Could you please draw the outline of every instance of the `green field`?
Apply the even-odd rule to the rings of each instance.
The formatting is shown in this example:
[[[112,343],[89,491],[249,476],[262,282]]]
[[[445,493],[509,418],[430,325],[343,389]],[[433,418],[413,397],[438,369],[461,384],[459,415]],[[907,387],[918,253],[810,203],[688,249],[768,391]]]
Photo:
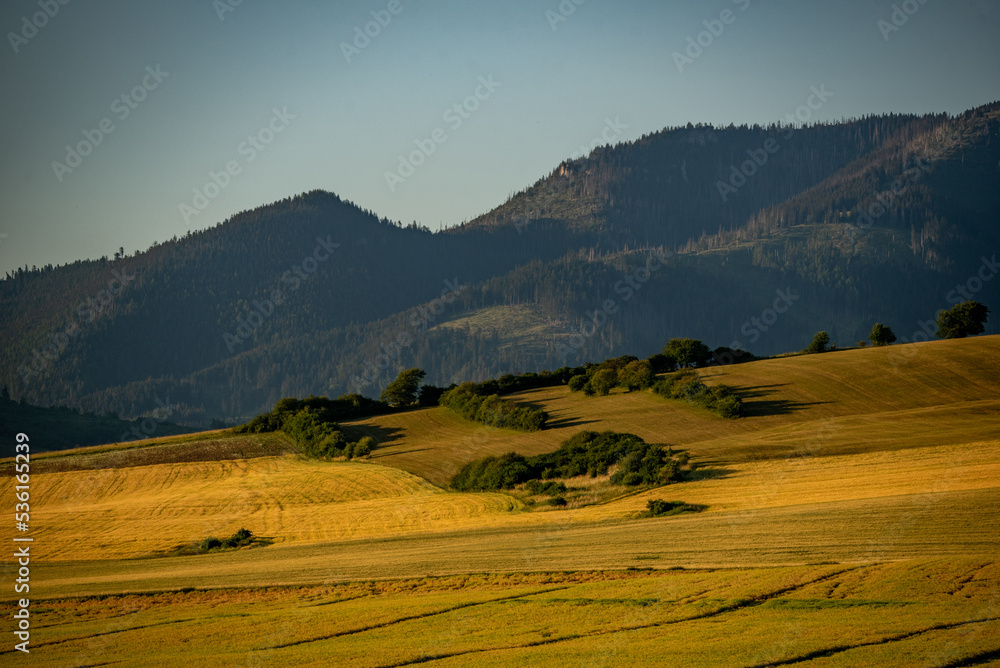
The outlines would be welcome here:
[[[44,455],[32,459],[31,665],[245,665],[722,666],[976,666],[1000,663],[1000,336],[775,359],[701,371],[707,383],[726,382],[743,394],[749,416],[735,421],[645,392],[589,398],[554,387],[516,396],[549,411],[551,428],[533,434],[486,429],[438,407],[383,416],[345,425],[346,432],[373,436],[380,445],[365,462],[320,462],[302,459],[279,435],[232,435],[222,432]],[[566,481],[605,490],[598,503],[572,503],[564,509],[533,503],[524,493],[452,493],[443,487],[462,464],[487,454],[548,452],[582,429],[627,431],[689,452],[700,465],[689,481],[658,489],[616,490],[604,478]],[[181,553],[208,536],[226,537],[244,526],[268,541],[268,545],[195,555]],[[702,512],[662,518],[642,517],[647,501],[659,498],[696,504]],[[12,593],[14,569],[7,561],[3,589]],[[13,484],[7,484],[0,497],[12,509]]]

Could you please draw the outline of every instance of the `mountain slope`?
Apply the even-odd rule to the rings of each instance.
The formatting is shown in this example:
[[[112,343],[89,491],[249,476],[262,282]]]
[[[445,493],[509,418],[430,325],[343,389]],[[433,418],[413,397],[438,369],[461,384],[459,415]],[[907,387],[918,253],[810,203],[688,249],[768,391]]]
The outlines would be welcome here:
[[[992,104],[956,117],[894,115],[797,129],[692,127],[665,131],[569,163],[479,220],[439,233],[388,223],[328,193],[314,192],[236,216],[222,224],[134,255],[19,272],[0,282],[0,379],[18,399],[135,417],[168,400],[186,425],[253,415],[286,394],[376,393],[401,367],[422,366],[437,384],[598,360],[615,354],[651,355],[671,336],[688,336],[766,354],[802,348],[816,330],[827,330],[842,347],[865,337],[876,320],[891,325],[904,340],[927,336],[927,322],[963,294],[998,308],[1000,289],[993,252],[1000,244],[1000,105]],[[741,164],[764,149],[769,158],[734,193],[721,188]],[[531,331],[511,338],[514,316]]]

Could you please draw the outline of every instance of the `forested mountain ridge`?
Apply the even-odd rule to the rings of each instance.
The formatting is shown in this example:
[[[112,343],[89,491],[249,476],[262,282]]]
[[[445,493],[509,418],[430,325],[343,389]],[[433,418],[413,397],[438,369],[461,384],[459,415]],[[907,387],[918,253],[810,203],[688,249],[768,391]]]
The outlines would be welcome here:
[[[671,336],[699,336],[714,346],[738,343],[758,354],[801,348],[816,329],[827,329],[842,346],[864,337],[875,320],[889,322],[905,338],[947,303],[948,292],[974,275],[1000,244],[1000,133],[996,103],[956,117],[892,115],[810,127],[681,128],[664,131],[560,165],[553,173],[483,217],[439,233],[385,221],[329,193],[313,192],[243,213],[210,229],[156,245],[140,254],[16,272],[0,282],[0,379],[18,399],[136,417],[155,409],[157,400],[169,395],[178,421],[188,424],[252,416],[282,396],[360,391],[372,396],[402,366],[422,366],[435,384],[559,366],[621,354],[649,355]],[[763,328],[751,323],[784,294],[788,302],[780,320]],[[1000,309],[1000,281],[981,283],[976,299]],[[599,313],[610,301],[615,312]]]

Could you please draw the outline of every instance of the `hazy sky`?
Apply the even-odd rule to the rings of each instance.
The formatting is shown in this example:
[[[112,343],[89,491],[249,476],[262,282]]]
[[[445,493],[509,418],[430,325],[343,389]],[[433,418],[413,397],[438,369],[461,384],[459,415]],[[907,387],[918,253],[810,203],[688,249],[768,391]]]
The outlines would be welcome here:
[[[707,2],[626,0],[464,0],[321,1],[199,0],[108,2],[93,0],[5,0],[1,9],[0,79],[4,96],[0,185],[0,274],[17,266],[52,264],[146,249],[152,242],[216,224],[237,212],[313,189],[330,190],[386,217],[436,228],[483,214],[600,138],[620,141],[686,122],[763,123],[781,120],[807,102],[813,86],[833,93],[810,118],[824,121],[881,112],[959,112],[1000,98],[1000,3],[984,0],[909,0],[895,4],[889,0],[712,0]],[[400,157],[418,151],[417,140],[425,147],[414,170],[387,184],[386,172],[400,173]],[[706,45],[680,68],[673,53],[688,50],[689,37]],[[67,156],[67,144],[82,154]]]

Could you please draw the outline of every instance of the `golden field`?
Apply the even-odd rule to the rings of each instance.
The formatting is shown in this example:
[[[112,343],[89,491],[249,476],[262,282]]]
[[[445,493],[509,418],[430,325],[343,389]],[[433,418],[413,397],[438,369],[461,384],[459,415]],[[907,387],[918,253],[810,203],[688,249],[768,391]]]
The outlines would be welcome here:
[[[554,387],[517,396],[549,411],[551,428],[531,434],[481,428],[439,408],[381,416],[344,426],[352,435],[371,434],[380,444],[367,462],[320,462],[301,459],[280,437],[210,434],[44,455],[32,460],[32,532],[33,665],[153,664],[344,665],[679,665],[1000,665],[1000,336],[782,358],[702,371],[707,383],[725,382],[744,394],[749,416],[735,421],[644,392],[589,398]],[[701,465],[689,482],[626,494],[599,504],[570,508],[531,507],[515,495],[450,493],[445,483],[466,462],[487,454],[547,452],[581,429],[626,431],[689,451]],[[209,536],[225,537],[244,526],[271,544],[201,555],[169,556]],[[655,519],[639,516],[655,497],[699,505],[703,512]],[[15,504],[11,484],[0,493],[5,508]],[[5,565],[3,588],[12,593],[12,566]],[[124,652],[135,645],[145,649],[138,659]]]

